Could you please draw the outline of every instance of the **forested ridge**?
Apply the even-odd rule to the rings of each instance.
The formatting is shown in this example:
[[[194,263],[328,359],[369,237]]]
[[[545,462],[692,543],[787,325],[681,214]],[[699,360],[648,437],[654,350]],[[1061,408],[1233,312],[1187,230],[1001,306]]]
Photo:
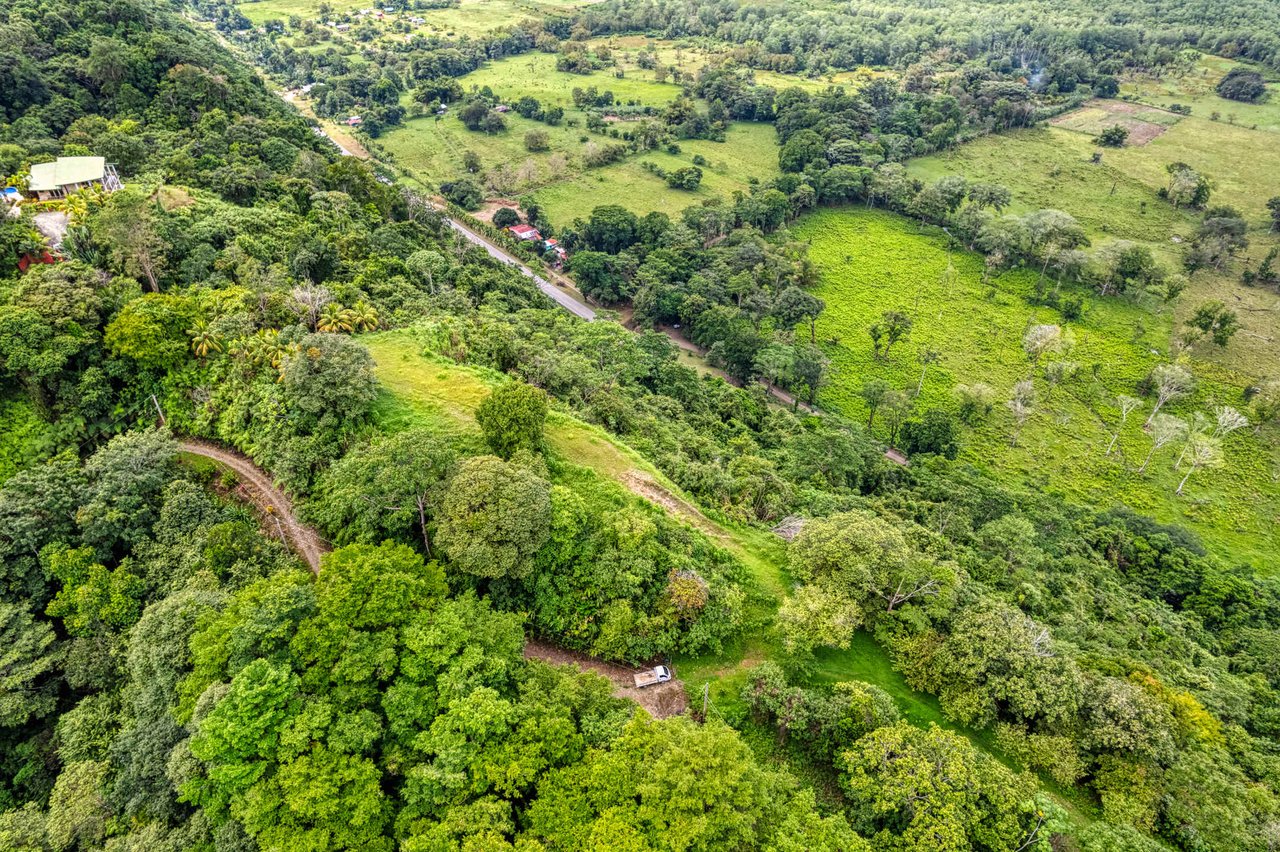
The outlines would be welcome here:
[[[1151,62],[1159,64],[1186,46],[1224,55],[1239,56],[1275,66],[1280,57],[1275,7],[1263,0],[1226,5],[1210,0],[1170,5],[1162,2],[1123,3],[1043,2],[951,4],[916,3],[814,2],[763,4],[725,0],[656,0],[636,3],[629,0],[613,0],[586,10],[583,21],[596,32],[656,31],[667,37],[710,35],[743,46],[769,66],[818,71],[867,65],[903,66],[949,50],[1011,67],[1036,70],[1073,56],[1094,61]]]
[[[1190,532],[1102,502],[1081,507],[954,460],[958,423],[871,386],[872,419],[865,424],[776,405],[755,377],[813,399],[832,377],[815,335],[814,265],[789,220],[814,204],[855,201],[954,226],[958,240],[1049,277],[1049,249],[1078,248],[1078,229],[1041,211],[1009,221],[1001,186],[908,181],[899,162],[973,133],[1030,122],[1069,87],[1011,106],[1013,65],[965,72],[942,88],[762,92],[745,68],[768,68],[760,52],[691,80],[691,94],[740,114],[761,105],[779,132],[782,176],[726,203],[698,205],[675,217],[603,206],[561,226],[581,286],[602,303],[631,302],[640,325],[680,323],[742,387],[685,365],[668,336],[567,316],[520,274],[454,234],[438,211],[373,164],[343,156],[181,8],[149,1],[19,0],[0,11],[0,172],[15,187],[53,157],[100,155],[118,165],[125,189],[81,193],[52,207],[70,218],[57,263],[37,263],[45,243],[28,211],[0,227],[0,848],[19,850],[722,850],[1272,850],[1280,841],[1280,594],[1273,566],[1229,563]],[[916,62],[918,26],[972,57],[1008,56],[1015,39],[1084,88],[1109,75],[1069,59],[1096,38],[1117,68],[1196,44],[1274,62],[1266,7],[1183,6],[1157,29],[1148,7],[1095,11],[1022,4],[979,42],[990,8],[841,12],[850,31],[825,26],[833,7],[613,3],[583,11],[578,27],[716,34],[831,68]],[[685,716],[655,721],[596,676],[523,658],[525,634],[627,664],[715,659],[755,640],[777,655],[729,665],[736,695]],[[180,454],[176,434],[234,446],[269,472],[335,547],[314,575],[235,494],[235,477]],[[724,530],[769,543],[770,564],[628,490],[599,447],[634,454]],[[887,689],[822,667],[870,635],[912,691],[934,697],[947,727],[918,724]],[[1097,253],[1070,274],[1099,290],[1167,286],[1153,260]],[[378,378],[391,368],[429,372],[459,405],[425,413]],[[412,341],[422,361],[378,365],[362,340],[390,329]],[[715,133],[714,121],[686,103],[662,119],[675,136]],[[909,468],[887,460],[875,427],[889,421],[913,454]],[[887,313],[874,345],[886,357],[911,328]],[[563,449],[563,424],[600,430],[577,456]],[[974,388],[957,416],[980,421],[996,403]],[[1206,212],[1205,261],[1233,226]],[[786,545],[768,531],[802,517]],[[421,80],[460,74],[433,66]]]

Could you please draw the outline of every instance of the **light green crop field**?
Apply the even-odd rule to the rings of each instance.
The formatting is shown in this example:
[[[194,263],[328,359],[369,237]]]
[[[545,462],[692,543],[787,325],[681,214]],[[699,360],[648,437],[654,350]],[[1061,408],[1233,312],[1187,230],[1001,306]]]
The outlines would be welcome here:
[[[817,332],[833,362],[834,380],[819,401],[848,416],[865,420],[869,411],[858,393],[866,379],[880,378],[896,388],[914,392],[922,369],[916,355],[926,345],[942,352],[942,361],[929,368],[916,410],[951,405],[954,385],[984,382],[997,390],[1000,402],[988,419],[965,436],[961,458],[996,474],[1059,494],[1072,503],[1100,506],[1124,505],[1163,521],[1180,523],[1199,533],[1211,549],[1232,559],[1251,559],[1261,568],[1273,567],[1280,542],[1280,454],[1274,426],[1255,436],[1247,429],[1226,438],[1224,467],[1197,471],[1180,497],[1173,493],[1184,471],[1173,470],[1177,449],[1159,452],[1144,475],[1134,473],[1151,444],[1141,427],[1146,415],[1133,417],[1121,436],[1119,455],[1103,455],[1118,417],[1116,394],[1135,394],[1137,385],[1164,357],[1172,318],[1120,299],[1094,299],[1081,321],[1067,323],[1052,309],[1027,304],[1037,273],[1023,270],[998,277],[994,299],[987,295],[979,256],[957,251],[949,255],[936,228],[923,232],[902,217],[872,210],[823,210],[803,218],[793,230],[797,237],[811,242],[811,256],[821,273],[815,292],[828,306],[817,322]],[[1030,324],[1062,324],[1075,342],[1069,352],[1055,357],[1079,363],[1077,375],[1054,390],[1037,370],[1037,405],[1014,447],[1012,415],[1003,407],[1015,383],[1033,374],[1020,342]],[[1241,378],[1208,361],[1191,364],[1200,386],[1193,396],[1165,408],[1183,417],[1220,403],[1241,406]],[[905,311],[915,319],[910,338],[895,347],[888,361],[874,357],[867,328],[889,309]],[[956,274],[946,276],[949,261]]]

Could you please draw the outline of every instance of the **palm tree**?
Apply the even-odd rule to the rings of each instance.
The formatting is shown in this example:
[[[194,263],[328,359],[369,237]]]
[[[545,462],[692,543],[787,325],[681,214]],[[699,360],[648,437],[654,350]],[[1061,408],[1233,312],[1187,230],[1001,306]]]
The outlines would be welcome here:
[[[336,333],[342,332],[351,333],[354,329],[352,313],[337,302],[326,304],[320,314],[316,327],[319,332]]]
[[[256,366],[268,364],[278,369],[284,357],[290,349],[279,342],[280,331],[273,329],[260,329],[252,337],[239,339],[233,345],[232,351],[236,354],[241,355],[250,363]]]
[[[211,352],[222,352],[222,343],[217,334],[210,329],[208,323],[204,320],[200,320],[187,332],[191,337],[191,349],[199,358],[203,359]]]
[[[381,324],[376,308],[363,301],[357,301],[350,312],[355,330],[363,332],[377,330]]]

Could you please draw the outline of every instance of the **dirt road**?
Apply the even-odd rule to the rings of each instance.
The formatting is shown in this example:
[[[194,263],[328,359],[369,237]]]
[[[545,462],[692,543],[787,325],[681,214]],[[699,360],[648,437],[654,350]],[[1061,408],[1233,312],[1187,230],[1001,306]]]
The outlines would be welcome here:
[[[273,525],[296,553],[318,574],[322,555],[330,550],[328,543],[312,528],[298,521],[287,496],[274,485],[268,475],[240,453],[203,441],[184,439],[179,442],[180,451],[209,459],[231,470],[237,477],[242,495],[263,514],[269,527]],[[633,678],[634,670],[621,665],[612,664],[535,639],[526,639],[524,657],[540,659],[555,665],[571,664],[582,670],[597,672],[614,683],[614,695],[635,701],[657,719],[683,713],[688,705],[682,682],[676,680],[644,689],[635,688]]]
[[[263,515],[269,528],[273,526],[294,551],[305,561],[314,573],[319,573],[321,556],[330,549],[327,542],[313,529],[299,522],[294,514],[288,497],[273,484],[269,477],[244,455],[201,441],[185,439],[180,442],[181,451],[210,459],[234,472],[246,497]]]
[[[635,688],[633,676],[637,670],[622,665],[609,663],[540,640],[526,639],[524,654],[526,658],[538,659],[554,665],[573,665],[584,671],[594,671],[614,683],[614,696],[632,700],[643,707],[655,718],[660,719],[683,714],[689,705],[683,683],[677,679],[643,689]]]

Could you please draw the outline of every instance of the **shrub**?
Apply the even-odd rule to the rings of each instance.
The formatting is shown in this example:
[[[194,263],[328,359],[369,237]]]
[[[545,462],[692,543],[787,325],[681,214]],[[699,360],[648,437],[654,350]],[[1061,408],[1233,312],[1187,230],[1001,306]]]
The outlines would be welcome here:
[[[531,130],[524,136],[524,144],[527,150],[531,152],[541,152],[549,150],[550,146],[550,138],[548,132],[541,130]]]
[[[1106,127],[1094,140],[1096,144],[1107,147],[1122,147],[1125,143],[1129,134],[1128,130],[1119,124]]]
[[[1224,98],[1249,103],[1255,103],[1261,100],[1266,92],[1266,86],[1260,73],[1246,68],[1233,68],[1216,86],[1217,93]]]
[[[909,454],[926,453],[941,455],[949,459],[954,459],[958,452],[955,423],[952,415],[944,410],[935,408],[927,410],[919,420],[909,420],[902,427],[902,446]]]
[[[440,184],[440,193],[449,201],[466,210],[473,210],[478,208],[484,200],[484,194],[479,184],[473,179],[469,177],[463,177],[453,181]]]
[[[516,211],[507,207],[500,207],[494,214],[492,220],[493,225],[498,228],[507,228],[520,223],[520,217]]]

